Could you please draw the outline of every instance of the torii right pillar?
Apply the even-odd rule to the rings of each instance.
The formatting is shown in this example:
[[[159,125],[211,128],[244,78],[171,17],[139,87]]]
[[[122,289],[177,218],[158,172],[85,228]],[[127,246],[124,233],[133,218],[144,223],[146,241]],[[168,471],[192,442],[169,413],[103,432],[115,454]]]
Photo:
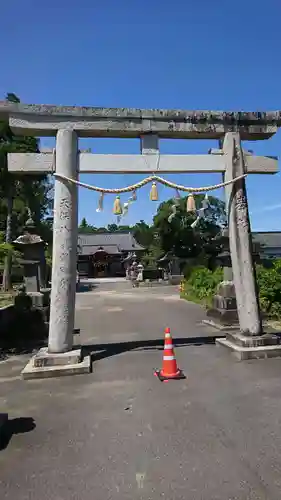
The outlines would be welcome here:
[[[225,187],[226,207],[228,218],[229,241],[236,298],[240,331],[236,332],[228,332],[225,339],[217,339],[217,344],[229,348],[238,360],[281,356],[281,347],[278,336],[272,335],[264,335],[259,304],[255,267],[253,259],[252,240],[248,208],[245,178],[243,178]],[[245,159],[241,145],[240,134],[235,132],[229,132],[224,136],[223,149],[226,167],[225,176],[225,181],[229,181],[246,173]]]

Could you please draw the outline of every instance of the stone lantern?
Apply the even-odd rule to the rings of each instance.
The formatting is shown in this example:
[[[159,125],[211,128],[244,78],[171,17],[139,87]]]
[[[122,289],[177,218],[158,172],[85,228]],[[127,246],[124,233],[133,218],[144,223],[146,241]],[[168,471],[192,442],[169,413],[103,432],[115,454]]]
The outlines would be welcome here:
[[[47,289],[45,289],[46,262],[45,257],[45,244],[39,235],[36,234],[33,220],[30,216],[25,224],[23,234],[21,235],[13,242],[16,248],[21,251],[22,257],[19,261],[23,266],[25,292],[31,297],[33,306],[36,307],[41,308],[46,305],[46,301]]]

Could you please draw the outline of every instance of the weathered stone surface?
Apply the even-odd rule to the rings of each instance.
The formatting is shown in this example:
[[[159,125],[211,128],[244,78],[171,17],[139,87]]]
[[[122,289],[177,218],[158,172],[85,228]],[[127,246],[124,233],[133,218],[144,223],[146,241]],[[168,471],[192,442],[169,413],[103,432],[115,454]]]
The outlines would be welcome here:
[[[39,261],[35,260],[20,259],[20,264],[22,264],[24,269],[24,282],[26,290],[27,293],[32,292],[36,293],[40,291],[39,272]]]
[[[213,298],[213,307],[218,309],[227,310],[229,311],[232,310],[236,309],[236,299],[235,297],[231,297],[220,295],[215,295]]]
[[[152,119],[150,118],[182,119],[189,120],[195,123],[214,122],[220,122],[230,124],[236,123],[247,124],[272,124],[281,125],[281,111],[254,111],[252,112],[240,111],[192,110],[172,109],[158,109],[118,108],[67,106],[62,106],[39,104],[12,103],[7,101],[0,101],[0,113],[9,113],[13,111],[18,113],[38,115],[55,116],[81,117],[86,118],[96,117],[119,118],[139,118]]]
[[[151,147],[150,151],[147,147],[142,155],[118,154],[114,155],[83,153],[79,154],[77,167],[80,173],[118,173],[122,172],[131,173],[147,173],[152,174],[156,172],[159,174],[167,172],[177,172],[181,173],[188,172],[196,172],[200,173],[211,172],[225,173],[225,159],[223,156],[207,155],[162,155],[159,157]],[[8,168],[11,173],[29,174],[36,173],[53,173],[55,166],[52,153],[10,153],[8,156]],[[246,168],[247,173],[274,174],[278,172],[278,163],[277,159],[261,156],[250,156]]]
[[[262,332],[262,328],[255,277],[255,272],[252,253],[251,234],[246,191],[245,180],[244,178],[236,182],[225,187],[226,201],[226,205],[228,216],[229,241],[231,254],[233,275],[233,280],[235,288],[239,321],[241,331],[250,335],[260,335]],[[225,181],[228,181],[244,174],[245,170],[244,160],[239,133],[231,133],[226,133],[223,145],[223,149],[226,160],[226,166]]]
[[[275,357],[281,357],[281,345],[279,336],[271,333],[255,336],[244,335],[240,332],[227,332],[225,338],[216,339],[216,345],[227,348],[234,357],[239,360],[256,359]]]
[[[264,359],[276,357],[281,357],[281,345],[275,345],[277,344],[269,345],[261,345],[254,347],[245,347],[231,341],[226,338],[216,338],[216,344],[217,346],[226,348],[236,359],[240,361],[252,359]]]
[[[24,380],[37,379],[57,377],[72,375],[85,374],[90,373],[91,369],[91,360],[90,356],[85,356],[83,360],[79,363],[60,365],[55,364],[51,366],[47,366],[35,367],[34,363],[32,358],[23,370],[22,369],[21,375]]]
[[[225,327],[225,328],[232,325],[239,325],[237,309],[227,310],[229,309],[219,308],[212,308],[207,311],[207,315],[214,323],[218,322],[220,327]]]
[[[33,307],[41,309],[42,308],[45,306],[44,299],[44,294],[40,292],[28,292],[27,295],[31,298],[32,304]]]
[[[73,337],[75,307],[76,281],[77,239],[78,215],[77,185],[56,178],[55,185],[54,216],[53,235],[53,254],[51,300],[51,307],[48,351],[54,353],[60,353],[70,351],[72,347]],[[57,171],[62,174],[75,179],[77,175],[77,166],[78,142],[76,133],[70,130],[59,130],[57,135],[56,156]]]
[[[235,293],[235,289],[234,285],[232,281],[222,281],[218,286],[217,291],[217,295],[219,295],[223,297],[234,298],[236,297]]]
[[[53,354],[48,352],[47,348],[41,348],[38,352],[32,359],[34,368],[39,368],[57,366],[73,365],[77,364],[81,362],[81,349],[74,350],[64,353]]]
[[[219,329],[227,328],[230,326],[238,328],[239,326],[236,297],[235,292],[235,288],[233,282],[227,281],[223,281],[218,285],[217,290],[217,294],[213,298],[212,303],[212,307],[207,312],[207,316],[209,320],[209,324]],[[208,324],[208,320],[204,322]]]
[[[231,342],[237,345],[244,347],[254,347],[270,345],[280,345],[280,340],[279,336],[272,334],[266,334],[258,336],[245,336],[239,332],[235,333],[229,332],[226,335],[226,339]]]
[[[239,129],[242,139],[258,139],[267,138],[276,132],[281,123],[281,111],[269,112],[240,112],[206,111],[168,110],[158,109],[110,108],[37,105],[30,105],[9,103],[0,101],[0,116],[5,117],[9,116],[9,122],[13,131],[19,134],[42,135],[42,129],[45,135],[56,135],[57,129],[74,129],[81,136],[138,137],[145,133],[157,133],[159,137],[206,138],[220,138],[227,132]]]

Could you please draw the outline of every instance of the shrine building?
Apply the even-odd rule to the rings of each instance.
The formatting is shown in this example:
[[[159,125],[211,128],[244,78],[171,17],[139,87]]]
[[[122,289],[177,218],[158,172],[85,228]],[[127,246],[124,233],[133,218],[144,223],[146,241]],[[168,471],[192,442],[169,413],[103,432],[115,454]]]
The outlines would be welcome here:
[[[80,275],[86,277],[92,278],[103,277],[124,277],[127,263],[135,258],[138,259],[145,250],[143,246],[139,245],[131,232],[99,232],[95,233],[78,233],[78,253],[77,268]]]

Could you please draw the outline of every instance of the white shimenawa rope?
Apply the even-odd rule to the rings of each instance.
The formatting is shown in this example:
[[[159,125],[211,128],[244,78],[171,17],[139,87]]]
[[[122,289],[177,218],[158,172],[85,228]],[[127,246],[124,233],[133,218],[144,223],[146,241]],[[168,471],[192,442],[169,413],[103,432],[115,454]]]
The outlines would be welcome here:
[[[197,188],[184,186],[167,180],[161,177],[156,175],[150,176],[135,184],[122,188],[110,189],[112,188],[102,188],[97,186],[93,186],[54,172],[54,176],[58,179],[67,181],[90,190],[103,193],[119,194],[133,191],[138,189],[149,183],[156,181],[168,187],[182,191],[192,193],[196,193],[207,192],[221,188],[234,183],[246,177],[247,174],[242,175],[228,181],[214,185],[202,187]]]
[[[84,188],[101,193],[118,194],[134,191],[152,182],[156,181],[168,187],[181,191],[192,193],[208,192],[214,190],[221,188],[234,183],[246,177],[248,174],[244,174],[233,179],[225,182],[214,185],[203,187],[196,188],[184,186],[167,180],[157,175],[153,175],[146,178],[139,182],[129,186],[122,188],[111,189],[109,188],[102,188],[97,186],[93,186],[70,178],[61,174],[54,172],[52,173],[56,178],[67,181]],[[55,149],[53,149],[53,172],[55,169],[55,158],[56,154]],[[156,168],[158,172],[160,165],[160,153],[157,157],[157,163]]]

